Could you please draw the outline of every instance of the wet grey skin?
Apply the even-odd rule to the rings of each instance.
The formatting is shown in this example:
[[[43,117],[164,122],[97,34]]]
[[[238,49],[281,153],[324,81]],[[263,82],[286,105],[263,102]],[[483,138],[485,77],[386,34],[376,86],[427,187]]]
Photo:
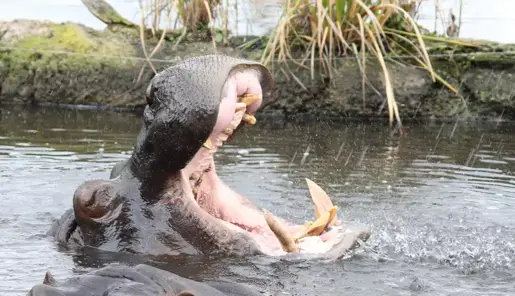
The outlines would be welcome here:
[[[257,243],[245,231],[237,232],[230,229],[186,198],[181,176],[181,171],[199,150],[214,128],[227,79],[238,72],[248,71],[257,77],[262,89],[262,107],[267,101],[274,85],[272,76],[267,68],[255,62],[218,55],[210,55],[187,59],[157,74],[150,82],[146,94],[147,104],[143,114],[143,121],[134,151],[129,160],[114,169],[109,180],[88,180],[77,188],[73,197],[73,209],[67,210],[48,232],[59,244],[69,247],[91,246],[108,251],[137,253],[153,255],[180,254],[205,254],[244,255],[261,253]]]
[[[143,114],[143,122],[134,151],[130,158],[114,167],[109,180],[93,180],[85,182],[76,189],[73,198],[73,208],[65,212],[49,231],[59,244],[69,247],[93,247],[104,251],[133,253],[158,256],[165,255],[207,255],[242,256],[278,254],[279,241],[274,237],[257,237],[266,239],[259,242],[253,234],[245,229],[246,225],[239,227],[217,218],[201,208],[193,196],[189,178],[182,171],[193,158],[214,130],[220,116],[233,118],[234,111],[226,111],[232,114],[219,114],[222,98],[228,96],[228,81],[237,75],[245,79],[256,78],[254,83],[259,83],[262,91],[261,107],[267,104],[274,86],[273,77],[266,67],[255,62],[218,55],[211,55],[188,59],[157,74],[150,82],[146,93],[147,105]],[[369,236],[368,230],[359,229],[350,232],[329,251],[322,255],[327,258],[339,259],[347,252],[360,246],[360,241],[366,241]],[[260,212],[250,201],[244,199],[245,207],[252,208],[253,213]],[[251,105],[248,110],[256,111],[259,106]]]
[[[66,280],[61,283],[57,282],[48,271],[41,284],[34,285],[26,296],[149,296],[242,296],[246,295],[253,296],[262,295],[248,285],[222,281],[197,282],[157,268],[147,265],[141,264],[134,267],[130,267],[118,264],[112,264],[112,265],[81,275]]]

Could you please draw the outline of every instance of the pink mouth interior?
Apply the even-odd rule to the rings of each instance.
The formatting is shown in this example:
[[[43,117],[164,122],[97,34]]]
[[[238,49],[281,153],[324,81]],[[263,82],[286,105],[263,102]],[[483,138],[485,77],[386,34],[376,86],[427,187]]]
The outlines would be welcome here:
[[[262,213],[251,201],[237,193],[226,185],[217,175],[213,159],[214,154],[205,148],[201,148],[185,169],[189,177],[195,200],[202,210],[216,218],[225,221],[250,233],[253,238],[263,247],[272,252],[282,252],[282,248],[278,240],[269,227]],[[216,125],[210,137],[214,146],[214,151],[221,146],[228,136],[221,133],[227,128],[235,115],[238,96],[245,94],[261,94],[262,90],[257,78],[249,73],[237,73],[228,80],[226,95],[222,101]],[[260,107],[261,99],[247,107],[247,112],[254,113]]]

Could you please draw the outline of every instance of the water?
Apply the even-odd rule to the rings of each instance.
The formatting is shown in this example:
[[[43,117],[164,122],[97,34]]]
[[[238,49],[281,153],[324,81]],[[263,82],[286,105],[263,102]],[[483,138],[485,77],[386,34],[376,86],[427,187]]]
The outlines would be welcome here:
[[[258,120],[258,124],[245,130],[217,153],[217,170],[224,181],[259,205],[299,224],[314,217],[304,178],[308,177],[325,189],[339,207],[344,221],[369,226],[374,232],[366,248],[350,259],[333,263],[311,262],[286,262],[263,258],[209,261],[197,258],[169,258],[168,262],[149,262],[158,266],[195,279],[206,279],[218,276],[253,284],[273,295],[436,295],[512,295],[515,290],[515,184],[515,123],[498,122],[482,123],[406,123],[408,136],[402,139],[390,137],[385,122],[367,123],[347,122],[343,124],[298,124]],[[115,261],[133,264],[149,260],[125,255],[101,253],[90,249],[77,254],[59,250],[51,239],[44,236],[51,223],[70,207],[73,191],[83,181],[98,178],[107,178],[112,165],[130,155],[140,123],[136,115],[82,110],[24,109],[7,109],[3,107],[0,118],[0,269],[0,295],[24,295],[31,286],[42,281],[45,272],[50,269],[59,281]]]
[[[512,12],[515,8],[515,2],[511,0],[496,0],[490,6],[481,0],[427,0],[422,2],[418,20],[421,25],[430,30],[436,30],[440,33],[444,33],[449,23],[449,12],[452,11],[458,19],[461,1],[463,5],[462,26],[460,36],[466,38],[482,39],[510,43],[515,43],[515,36],[512,32],[515,22]],[[19,18],[34,19],[44,19],[56,22],[64,22],[69,21],[82,23],[97,29],[102,29],[106,26],[94,17],[87,9],[80,0],[1,0],[0,5],[0,20],[10,20]],[[281,12],[280,1],[270,0],[227,0],[232,9],[237,2],[237,8],[230,11],[231,16],[230,29],[238,34],[263,35],[276,25]],[[138,24],[140,20],[138,0],[107,0],[123,16]],[[440,11],[435,13],[435,1],[440,5]],[[439,18],[435,21],[435,14]]]

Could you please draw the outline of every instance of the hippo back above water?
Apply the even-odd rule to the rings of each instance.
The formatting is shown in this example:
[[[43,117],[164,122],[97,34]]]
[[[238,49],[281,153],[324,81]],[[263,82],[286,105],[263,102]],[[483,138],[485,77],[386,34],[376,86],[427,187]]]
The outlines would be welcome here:
[[[197,282],[151,266],[143,264],[138,265],[134,267],[130,267],[119,264],[113,264],[104,268],[71,278],[61,283],[57,282],[48,271],[42,283],[32,287],[26,296],[248,296],[257,296],[261,294],[249,286],[226,281]]]

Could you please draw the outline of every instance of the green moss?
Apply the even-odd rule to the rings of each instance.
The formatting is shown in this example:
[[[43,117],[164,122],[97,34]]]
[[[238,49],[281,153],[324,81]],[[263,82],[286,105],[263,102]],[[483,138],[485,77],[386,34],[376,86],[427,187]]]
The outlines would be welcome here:
[[[88,32],[87,32],[77,24],[57,24],[52,26],[52,35],[49,39],[45,36],[27,36],[16,43],[15,46],[25,48],[36,48],[44,50],[63,50],[78,53],[93,53],[111,55],[129,54],[133,52],[122,44],[118,44],[113,40],[106,42],[105,38],[94,40],[95,38]]]
[[[27,36],[13,43],[13,47],[23,49],[36,49],[34,50],[14,50],[0,55],[1,58],[6,60],[9,68],[9,74],[5,80],[3,92],[19,98],[23,101],[31,100],[31,98],[47,98],[51,100],[60,100],[64,103],[86,103],[106,101],[112,91],[105,81],[120,79],[120,77],[113,78],[114,74],[125,78],[129,75],[134,75],[131,70],[135,68],[136,60],[122,58],[126,56],[136,56],[136,48],[123,39],[108,31],[98,33],[76,24],[51,24],[51,35],[35,35]]]

